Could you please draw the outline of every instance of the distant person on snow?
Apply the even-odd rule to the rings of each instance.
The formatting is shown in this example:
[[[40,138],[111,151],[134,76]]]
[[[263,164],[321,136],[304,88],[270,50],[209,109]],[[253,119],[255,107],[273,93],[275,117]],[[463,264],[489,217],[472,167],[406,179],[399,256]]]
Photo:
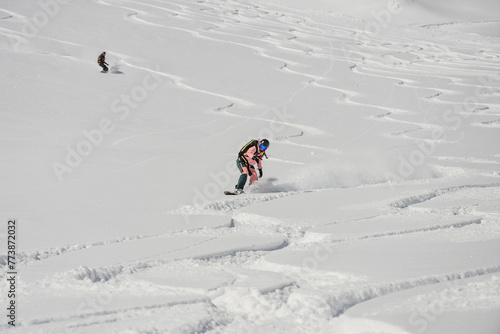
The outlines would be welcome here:
[[[249,183],[250,185],[254,182],[259,178],[262,178],[263,174],[262,169],[262,161],[263,156],[266,156],[265,152],[269,146],[269,142],[266,138],[261,140],[252,140],[243,147],[239,152],[237,161],[237,166],[241,174],[237,183],[235,191],[236,194],[241,194],[246,183],[248,175],[250,179]],[[254,166],[256,163],[258,170],[258,176]]]
[[[100,54],[97,61],[98,63],[102,68],[104,72],[106,72],[108,71],[108,67],[106,65],[110,66],[107,64],[105,60],[106,52],[104,52]]]

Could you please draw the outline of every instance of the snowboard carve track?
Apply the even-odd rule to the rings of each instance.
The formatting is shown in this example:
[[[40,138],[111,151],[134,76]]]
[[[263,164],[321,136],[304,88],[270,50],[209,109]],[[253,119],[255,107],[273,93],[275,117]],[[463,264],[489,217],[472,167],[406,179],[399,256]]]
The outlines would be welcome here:
[[[339,316],[349,309],[363,302],[393,293],[415,288],[444,282],[449,282],[500,272],[500,266],[494,266],[496,267],[491,267],[476,269],[465,271],[427,277],[418,278],[396,282],[391,282],[387,284],[378,284],[362,288],[348,292],[344,292],[339,296],[332,295],[329,299],[329,304],[332,305],[332,312],[335,318]]]
[[[187,305],[203,304],[211,307],[209,298],[193,298],[183,300],[151,305],[144,307],[133,307],[121,308],[113,310],[99,311],[95,311],[91,313],[68,316],[45,318],[36,318],[29,323],[42,329],[45,324],[52,323],[64,323],[60,326],[62,326],[61,330],[72,331],[76,331],[95,326],[103,325],[119,321],[125,318],[142,318],[147,315],[152,311],[165,313],[172,307]],[[68,326],[63,324],[68,322],[72,324]],[[211,320],[207,320],[207,327]]]
[[[478,188],[488,188],[499,187],[500,184],[485,184],[483,185],[467,185],[445,188],[429,192],[419,195],[409,197],[396,201],[391,204],[394,208],[403,209],[409,208],[410,206],[428,201],[439,196],[450,193],[458,192],[465,189]]]
[[[189,205],[176,210],[171,213],[185,214],[208,213],[231,213],[239,209],[250,206],[254,204],[275,200],[286,197],[303,193],[306,191],[291,191],[289,192],[285,192],[274,194],[270,194],[260,195],[251,193],[240,195],[237,198],[217,201],[196,205]]]
[[[226,121],[231,117],[240,118],[242,123],[272,123],[297,129],[300,134],[274,138],[281,145],[315,150],[340,156],[342,151],[318,146],[313,137],[329,136],[321,124],[279,121],[239,114],[240,108],[269,110],[294,106],[302,94],[316,91],[329,92],[336,106],[356,111],[369,109],[373,115],[369,120],[376,126],[399,123],[392,134],[411,141],[408,131],[433,130],[442,131],[444,127],[407,116],[416,111],[384,101],[370,102],[360,87],[339,82],[337,75],[344,70],[354,79],[383,81],[397,93],[413,89],[420,102],[427,104],[450,105],[467,89],[476,87],[472,80],[498,69],[487,57],[498,58],[494,50],[468,50],[450,51],[445,45],[399,36],[371,34],[369,40],[361,26],[342,26],[348,19],[332,15],[332,20],[313,22],[300,11],[286,12],[284,8],[272,6],[263,9],[258,6],[231,1],[174,1],[154,0],[149,3],[133,0],[98,0],[96,4],[109,7],[116,11],[124,22],[141,30],[154,29],[160,33],[185,35],[194,41],[211,42],[215,47],[242,49],[254,56],[281,75],[296,81],[298,87],[287,96],[264,103],[278,105],[261,105],[246,95],[233,93],[196,82],[193,78],[174,75],[177,71],[152,70],[131,55],[119,55],[128,60],[122,63],[131,69],[163,76],[173,86],[192,96],[212,97],[206,108]],[[338,317],[354,306],[369,300],[418,287],[500,273],[500,266],[473,267],[441,274],[398,279],[390,278],[378,283],[369,283],[354,276],[318,270],[308,272],[299,264],[288,266],[266,262],[265,255],[280,255],[280,251],[306,249],[315,243],[305,240],[311,227],[267,217],[237,212],[251,206],[304,194],[306,190],[277,193],[248,193],[234,198],[181,207],[174,212],[184,214],[216,215],[230,222],[224,225],[148,235],[134,235],[111,239],[79,243],[18,254],[21,265],[28,266],[66,254],[76,259],[90,248],[106,257],[105,248],[115,249],[157,239],[168,244],[175,237],[193,237],[192,243],[130,261],[118,260],[108,265],[83,266],[59,273],[28,286],[28,295],[43,286],[51,293],[74,289],[68,297],[85,297],[90,286],[93,292],[121,293],[146,287],[138,276],[156,270],[178,270],[177,264],[193,267],[212,268],[233,274],[235,278],[226,280],[205,291],[196,290],[197,296],[133,307],[121,307],[117,304],[96,310],[35,317],[23,324],[26,328],[48,333],[61,332],[65,329],[99,332],[108,325],[134,319],[132,331],[157,333],[168,332],[153,314],[167,314],[173,308],[180,308],[186,315],[195,305],[205,309],[206,315],[196,323],[182,329],[195,333],[228,332],[240,325],[260,326],[259,320],[268,317],[290,319],[283,316],[283,312],[293,308],[293,296],[303,308],[297,309],[307,315],[316,315],[319,306],[328,308],[323,324],[329,325],[332,317]],[[344,239],[324,238],[319,244],[333,243],[354,244],[386,238],[391,242],[399,236],[423,233],[433,236],[446,229],[482,226],[482,218],[465,220],[466,212],[446,207],[446,214],[462,215],[463,221],[397,230],[364,231],[364,235]],[[467,185],[417,192],[389,203],[387,210],[401,214],[423,209],[414,207],[444,195],[458,193],[462,190],[500,186],[496,183],[487,185]],[[252,233],[261,238],[272,236],[273,240],[263,244],[217,249],[204,246],[237,236],[247,237]],[[484,102],[467,111],[477,116],[492,115],[491,119],[483,118],[471,125],[489,128],[498,127],[497,104]],[[42,54],[61,57],[60,48],[68,47],[81,53],[91,47],[45,37],[41,34],[32,37],[34,41],[48,41],[54,43]],[[178,295],[194,294],[192,288],[152,284],[145,291],[168,299]],[[273,281],[274,275],[265,276],[270,281],[267,286],[251,287],[239,295],[242,283],[248,283],[250,269],[265,274],[283,274],[286,279]],[[152,163],[159,163],[160,155],[125,167],[74,181],[118,175],[125,171]],[[237,298],[220,302],[220,298],[233,293],[253,305],[250,313],[242,316],[231,309]],[[143,136],[161,135],[185,129],[180,128],[167,131],[127,132],[126,137],[115,141],[112,147]],[[0,11],[0,19],[6,24],[28,18],[8,11]],[[23,33],[0,27],[1,35],[24,43]],[[320,74],[303,64],[324,62],[324,71]],[[490,100],[498,97],[497,87],[483,86],[490,91]],[[430,89],[421,76],[440,82]],[[275,159],[289,165],[293,158]],[[199,247],[203,249],[201,254],[188,254]],[[210,127],[212,121],[191,127]],[[0,257],[0,264],[6,264],[6,257]],[[407,130],[409,125],[419,129]],[[336,285],[330,283],[334,275]],[[491,159],[488,164],[499,164]]]
[[[334,236],[330,237],[324,237],[321,242],[322,243],[328,242],[331,243],[351,243],[355,241],[371,240],[372,239],[396,237],[404,235],[414,234],[415,233],[430,232],[442,230],[458,228],[462,228],[471,225],[477,224],[477,225],[482,223],[482,218],[474,218],[476,219],[471,219],[448,224],[444,224],[432,225],[426,227],[411,229],[395,230],[391,231],[389,230],[384,232],[364,235],[360,236],[348,237],[339,239]]]
[[[209,228],[205,227],[198,227],[190,229],[184,229],[177,231],[168,232],[160,234],[127,236],[119,238],[85,243],[79,243],[58,247],[43,250],[39,250],[27,252],[21,252],[17,254],[18,264],[21,265],[28,265],[33,262],[40,261],[65,254],[81,251],[90,248],[130,242],[141,240],[172,237],[185,235],[186,233],[199,234],[206,234]],[[227,224],[221,224],[221,226],[210,228],[213,230],[233,228],[235,224],[231,221]],[[1,254],[0,259],[0,264],[7,264],[7,257]],[[194,244],[186,248],[195,246]]]

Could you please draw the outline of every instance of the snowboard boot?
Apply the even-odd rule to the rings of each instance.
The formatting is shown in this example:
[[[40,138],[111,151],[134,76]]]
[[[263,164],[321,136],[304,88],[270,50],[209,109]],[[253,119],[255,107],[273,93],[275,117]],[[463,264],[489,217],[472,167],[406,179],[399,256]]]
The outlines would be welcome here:
[[[247,175],[245,174],[241,174],[239,178],[238,182],[235,188],[235,192],[240,191],[240,193],[243,192],[243,189],[246,183],[247,179]]]

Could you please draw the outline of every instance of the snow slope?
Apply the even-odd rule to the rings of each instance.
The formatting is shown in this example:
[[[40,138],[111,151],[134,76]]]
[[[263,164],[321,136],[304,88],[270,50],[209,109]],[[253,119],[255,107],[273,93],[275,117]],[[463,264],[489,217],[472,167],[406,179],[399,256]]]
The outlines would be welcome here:
[[[0,232],[1,308],[8,307],[7,219],[17,218],[17,244],[16,327],[10,329],[4,314],[0,327],[14,333],[496,333],[500,328],[500,151],[500,45],[497,1],[483,0],[471,9],[466,1],[323,1],[283,1],[147,0],[25,1],[3,0],[0,5],[1,124],[0,143],[1,198],[4,226]],[[233,188],[239,175],[235,165],[236,152],[251,138],[269,138],[271,145],[264,163],[264,177],[240,196],[226,197],[221,192]],[[101,74],[95,59],[106,50],[111,73]]]

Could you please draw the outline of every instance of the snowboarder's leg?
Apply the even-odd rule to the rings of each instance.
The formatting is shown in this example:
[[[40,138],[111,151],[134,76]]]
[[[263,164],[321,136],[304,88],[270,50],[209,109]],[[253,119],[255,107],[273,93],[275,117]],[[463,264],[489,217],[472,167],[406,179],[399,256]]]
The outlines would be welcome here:
[[[250,169],[251,171],[249,185],[250,185],[255,182],[258,178],[258,175],[253,166],[251,166]]]
[[[236,162],[237,164],[238,170],[239,170],[241,174],[239,178],[238,182],[235,188],[238,190],[238,189],[242,191],[245,185],[247,180],[247,176],[249,172],[247,167],[238,159]]]
[[[236,161],[236,163],[237,167],[241,174],[242,173],[244,172],[243,169],[244,168],[246,168],[243,164],[238,158]]]
[[[247,174],[241,174],[239,178],[238,182],[236,186],[236,189],[244,190],[243,189],[245,185],[247,180]]]

